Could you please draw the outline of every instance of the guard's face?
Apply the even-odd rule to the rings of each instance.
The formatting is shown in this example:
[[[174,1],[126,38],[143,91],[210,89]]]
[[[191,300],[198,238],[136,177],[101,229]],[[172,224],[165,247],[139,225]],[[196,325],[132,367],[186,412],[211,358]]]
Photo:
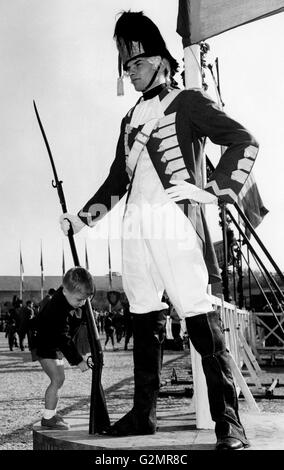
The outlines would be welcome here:
[[[139,58],[131,60],[126,67],[126,72],[127,72],[134,87],[136,91],[143,91],[147,86],[152,78],[155,71],[155,66],[148,61],[147,58]]]

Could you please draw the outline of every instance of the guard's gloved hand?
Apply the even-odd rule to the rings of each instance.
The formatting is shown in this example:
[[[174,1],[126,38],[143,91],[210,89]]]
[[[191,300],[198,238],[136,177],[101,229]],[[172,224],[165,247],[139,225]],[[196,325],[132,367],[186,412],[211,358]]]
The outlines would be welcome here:
[[[62,230],[67,237],[68,233],[68,232],[70,228],[70,224],[71,224],[74,234],[78,233],[85,225],[77,215],[69,214],[70,213],[66,213],[61,215],[59,220],[61,227]]]
[[[213,203],[217,203],[217,197],[214,195],[188,182],[181,180],[171,180],[170,182],[173,186],[165,190],[168,195],[173,201],[177,202],[186,199],[197,202],[207,204]]]

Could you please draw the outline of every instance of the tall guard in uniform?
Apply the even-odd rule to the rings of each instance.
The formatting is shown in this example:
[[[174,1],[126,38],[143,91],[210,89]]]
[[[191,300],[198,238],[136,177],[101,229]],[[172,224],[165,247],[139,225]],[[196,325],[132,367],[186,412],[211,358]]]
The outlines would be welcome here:
[[[109,429],[112,435],[152,434],[156,432],[156,403],[158,395],[167,304],[161,301],[164,289],[180,318],[185,318],[189,336],[196,350],[200,353],[207,384],[211,415],[216,424],[217,449],[232,450],[248,446],[248,442],[238,414],[238,401],[218,314],[212,308],[211,298],[207,292],[207,284],[220,279],[217,262],[201,205],[222,201],[230,204],[235,201],[253,166],[258,150],[257,142],[243,126],[225,114],[210,97],[199,89],[177,90],[173,78],[179,66],[168,50],[157,26],[141,12],[124,12],[117,21],[114,33],[119,53],[119,64],[129,76],[135,90],[143,94],[122,121],[116,156],[106,180],[77,215],[68,214],[61,218],[62,229],[66,233],[71,223],[76,233],[85,225],[93,226],[102,216],[102,205],[111,210],[114,195],[118,201],[127,192],[127,199],[123,222],[122,247],[122,267],[123,285],[133,315],[134,361],[135,392],[133,408]],[[227,147],[206,186],[202,189],[202,165],[204,141],[207,136],[215,144]]]

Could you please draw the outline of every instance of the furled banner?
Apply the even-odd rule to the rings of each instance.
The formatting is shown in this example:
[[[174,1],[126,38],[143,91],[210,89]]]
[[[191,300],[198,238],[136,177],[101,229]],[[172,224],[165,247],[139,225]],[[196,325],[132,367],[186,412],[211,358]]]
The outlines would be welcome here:
[[[183,39],[183,46],[186,47],[234,28],[284,11],[284,0],[179,0],[179,7],[177,23],[177,32]]]

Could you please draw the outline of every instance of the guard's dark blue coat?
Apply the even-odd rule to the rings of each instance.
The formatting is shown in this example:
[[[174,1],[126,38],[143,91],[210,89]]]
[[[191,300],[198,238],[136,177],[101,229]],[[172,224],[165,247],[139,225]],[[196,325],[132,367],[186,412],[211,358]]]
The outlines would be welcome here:
[[[170,188],[170,179],[182,179],[201,187],[202,183],[202,160],[204,156],[203,150],[206,137],[216,144],[226,148],[215,170],[208,181],[205,189],[218,197],[221,201],[231,203],[235,201],[253,166],[258,150],[258,144],[252,135],[240,124],[225,114],[207,94],[198,89],[182,90],[166,109],[164,117],[159,120],[147,143],[147,150],[164,188]],[[129,184],[129,178],[126,168],[126,160],[130,149],[142,126],[137,129],[132,129],[129,125],[134,107],[122,121],[121,130],[116,153],[116,157],[111,167],[108,177],[99,189],[78,214],[82,221],[90,226],[104,215],[106,210],[110,210],[113,206],[115,195],[119,200],[125,193]],[[204,256],[210,279],[210,283],[220,279],[216,257],[201,205],[192,205],[187,201],[180,201],[179,206],[190,219],[203,242]],[[166,87],[158,96],[161,100],[172,90]],[[104,212],[101,205],[106,206]]]

